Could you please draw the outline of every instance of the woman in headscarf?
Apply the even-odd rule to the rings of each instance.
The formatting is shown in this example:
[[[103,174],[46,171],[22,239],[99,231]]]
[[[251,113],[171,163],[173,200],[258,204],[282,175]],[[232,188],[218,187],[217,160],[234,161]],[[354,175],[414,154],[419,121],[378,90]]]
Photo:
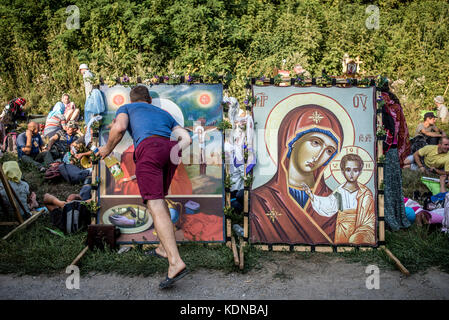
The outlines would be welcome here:
[[[270,181],[251,192],[251,213],[250,220],[252,241],[266,243],[286,243],[293,244],[297,243],[312,244],[332,244],[334,239],[336,216],[324,217],[315,212],[305,191],[301,186],[304,183],[311,187],[314,194],[323,196],[327,196],[332,192],[325,184],[323,174],[325,168],[341,149],[343,138],[343,131],[340,123],[332,112],[318,105],[305,105],[291,110],[283,119],[278,132],[278,166],[277,171]]]
[[[78,121],[80,113],[80,110],[75,106],[74,102],[71,102],[70,99],[69,95],[65,92],[62,96],[61,100],[64,105],[65,109],[64,113],[63,114],[67,121],[73,120],[74,121]]]
[[[402,174],[401,169],[404,165],[404,161],[411,152],[411,147],[408,129],[405,117],[398,97],[391,91],[388,79],[384,79],[382,85],[378,88],[381,92],[381,99],[385,102],[382,107],[382,122],[386,132],[386,138],[383,142],[383,151],[385,155],[384,174],[384,190],[385,198],[384,208],[386,225],[391,231],[396,231],[402,228],[407,228],[411,226],[410,221],[406,218],[405,207],[403,202],[402,179]]]
[[[65,105],[60,101],[58,101],[55,105],[50,113],[48,114],[44,130],[44,137],[46,137],[51,138],[54,134],[60,130],[62,130],[66,124],[66,118],[64,117]]]

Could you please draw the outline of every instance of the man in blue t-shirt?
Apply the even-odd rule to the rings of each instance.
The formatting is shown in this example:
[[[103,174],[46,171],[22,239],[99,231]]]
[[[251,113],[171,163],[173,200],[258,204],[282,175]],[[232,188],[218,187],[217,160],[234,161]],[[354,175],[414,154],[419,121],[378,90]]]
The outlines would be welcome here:
[[[43,142],[41,137],[39,133],[39,125],[35,122],[32,121],[28,124],[26,132],[19,134],[16,141],[18,156],[22,161],[30,163],[34,165],[39,168],[42,168],[52,162],[53,162],[53,158],[50,153],[46,151],[42,152]]]
[[[170,287],[178,280],[184,277],[188,272],[185,264],[179,254],[176,242],[173,226],[165,199],[172,179],[181,157],[181,151],[191,144],[190,134],[167,112],[151,104],[152,100],[147,87],[140,85],[133,88],[130,93],[131,103],[122,106],[117,110],[106,145],[99,148],[99,154],[103,159],[109,155],[121,140],[127,129],[131,135],[135,149],[134,155],[136,166],[135,174],[142,198],[153,218],[155,228],[160,241],[160,246],[148,252],[149,255],[162,258],[168,258],[169,266],[167,277],[158,285],[162,289]]]

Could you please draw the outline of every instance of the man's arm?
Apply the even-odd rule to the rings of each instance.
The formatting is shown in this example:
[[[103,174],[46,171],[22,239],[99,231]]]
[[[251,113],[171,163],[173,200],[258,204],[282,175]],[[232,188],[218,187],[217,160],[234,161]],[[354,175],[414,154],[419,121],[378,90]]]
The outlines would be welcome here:
[[[54,143],[60,138],[58,134],[56,134],[52,136],[49,141],[46,149],[48,151],[50,151]]]
[[[31,131],[27,129],[26,132],[26,144],[23,148],[22,146],[22,152],[28,155],[31,153],[32,145],[32,133]]]
[[[426,136],[431,137],[441,137],[443,134],[440,129],[437,128],[437,131],[433,132],[435,131],[427,131],[424,129],[421,130],[420,133]]]
[[[426,170],[423,165],[420,158],[419,151],[420,150],[416,151],[413,155],[415,162],[418,166],[420,171],[425,172]]]
[[[443,170],[435,168],[431,167],[433,168],[429,168],[431,169],[431,172],[435,173],[441,176],[442,175],[448,175],[449,173],[449,172],[447,172]]]
[[[122,139],[128,127],[129,122],[129,118],[127,114],[123,113],[119,113],[115,119],[112,126],[110,131],[108,140],[106,145],[99,148],[99,152],[97,154],[103,159],[109,155],[113,151],[116,146]]]

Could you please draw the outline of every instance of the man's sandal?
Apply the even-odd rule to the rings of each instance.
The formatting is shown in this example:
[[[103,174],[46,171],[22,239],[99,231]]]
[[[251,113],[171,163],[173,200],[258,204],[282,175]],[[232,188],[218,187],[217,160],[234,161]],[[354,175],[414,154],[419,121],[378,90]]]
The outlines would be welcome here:
[[[181,279],[189,273],[189,269],[185,268],[179,272],[178,273],[177,275],[172,278],[169,278],[167,274],[167,276],[166,279],[162,281],[159,285],[160,290],[161,289],[164,289],[169,288],[173,286],[175,282]]]

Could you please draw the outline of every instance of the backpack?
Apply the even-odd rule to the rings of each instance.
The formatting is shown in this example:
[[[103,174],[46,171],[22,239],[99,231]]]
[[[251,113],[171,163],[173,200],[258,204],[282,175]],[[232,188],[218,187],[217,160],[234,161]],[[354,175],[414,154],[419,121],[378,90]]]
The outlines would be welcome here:
[[[428,144],[426,139],[424,136],[420,135],[419,135],[411,139],[411,154],[413,154],[420,149]]]
[[[60,177],[61,177],[61,174],[59,170],[59,167],[62,162],[53,162],[53,164],[52,162],[47,170],[46,170],[44,178],[47,180],[55,180]]]
[[[82,202],[78,200],[74,200],[66,204],[62,210],[58,209],[51,212],[51,221],[54,226],[58,228],[62,231],[66,233],[72,233],[85,228],[91,224],[91,213],[88,209]]]
[[[4,138],[3,140],[2,149],[3,152],[8,152],[17,153],[17,147],[16,143],[17,137],[17,133],[15,132],[9,132]]]

